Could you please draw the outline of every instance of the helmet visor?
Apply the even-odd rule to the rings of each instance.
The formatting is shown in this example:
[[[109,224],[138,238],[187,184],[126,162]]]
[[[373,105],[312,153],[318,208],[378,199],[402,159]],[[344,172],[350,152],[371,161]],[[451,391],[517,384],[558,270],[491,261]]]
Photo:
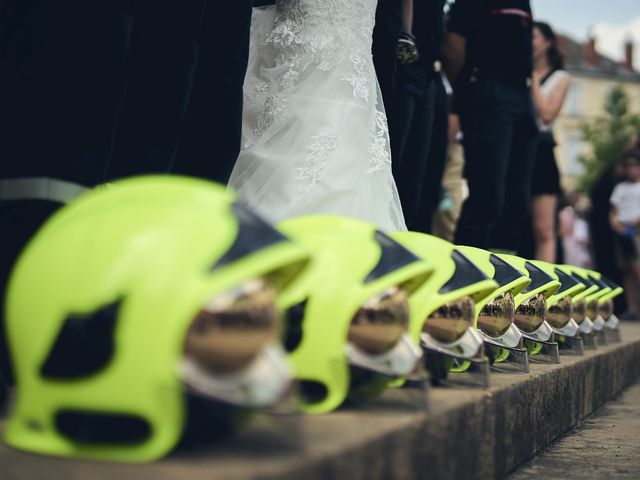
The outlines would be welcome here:
[[[390,351],[396,344],[407,330],[409,322],[409,312],[408,293],[400,287],[391,287],[380,294],[368,300],[356,313],[349,328],[348,341],[367,354],[379,355]]]
[[[261,351],[264,346],[275,339],[276,335],[278,314],[275,290],[263,279],[253,279],[213,299],[198,313],[189,328],[184,345],[184,354],[187,359],[195,363],[205,370],[215,374],[224,374],[238,371],[248,366]]]
[[[609,320],[609,319],[613,315],[614,311],[613,301],[610,299],[605,301],[599,305],[599,312],[605,321]]]
[[[549,306],[547,314],[547,322],[554,328],[562,328],[568,324],[572,317],[573,309],[572,300],[570,296],[565,296],[553,305]]]
[[[573,317],[578,325],[582,325],[586,317],[586,302],[583,298],[574,303],[573,308]]]
[[[588,302],[586,308],[586,316],[592,320],[593,321],[595,321],[598,316],[599,310],[598,300],[594,299]]]
[[[547,309],[547,304],[546,299],[543,294],[538,294],[526,300],[516,309],[515,318],[515,322],[518,328],[524,332],[530,333],[538,330],[545,320]]]
[[[443,343],[452,343],[461,338],[472,324],[474,315],[475,302],[469,297],[463,297],[441,306],[429,316],[423,327],[423,331],[428,334],[436,340]]]
[[[198,313],[190,326],[184,342],[184,348],[180,371],[182,381],[188,388],[201,395],[235,405],[258,407],[273,406],[287,396],[290,391],[292,379],[284,350],[277,340],[278,314],[275,289],[263,279],[252,279],[229,291],[217,296]]]
[[[481,311],[478,318],[478,328],[487,335],[494,337],[498,337],[506,333],[509,328],[513,323],[515,314],[515,303],[514,298],[511,292],[506,292],[493,299],[484,306]]]

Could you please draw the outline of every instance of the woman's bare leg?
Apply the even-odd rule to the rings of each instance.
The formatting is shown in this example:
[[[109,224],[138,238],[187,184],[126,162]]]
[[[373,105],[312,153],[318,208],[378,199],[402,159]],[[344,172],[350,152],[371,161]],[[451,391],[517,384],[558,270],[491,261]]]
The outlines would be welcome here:
[[[555,263],[556,259],[556,243],[555,214],[558,200],[556,195],[545,194],[533,197],[532,202],[532,218],[535,241],[535,253],[536,259],[545,261]]]

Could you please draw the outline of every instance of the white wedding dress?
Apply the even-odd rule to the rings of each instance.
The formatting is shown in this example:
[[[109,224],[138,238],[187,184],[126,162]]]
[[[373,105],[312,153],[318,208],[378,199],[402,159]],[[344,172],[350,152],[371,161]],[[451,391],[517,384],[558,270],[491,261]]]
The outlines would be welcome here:
[[[250,57],[244,87],[245,94],[243,120],[242,149],[228,184],[238,192],[239,199],[275,223],[290,217],[313,213],[337,214],[368,221],[387,231],[406,230],[398,194],[391,172],[391,160],[387,122],[371,55],[372,36],[377,0],[278,0],[275,6],[255,8],[252,19]]]

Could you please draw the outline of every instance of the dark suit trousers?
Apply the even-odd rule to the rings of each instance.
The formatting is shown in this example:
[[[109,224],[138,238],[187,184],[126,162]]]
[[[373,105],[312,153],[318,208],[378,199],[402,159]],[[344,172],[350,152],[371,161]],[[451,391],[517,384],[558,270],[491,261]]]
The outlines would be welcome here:
[[[393,158],[393,169],[399,192],[406,223],[409,230],[430,234],[433,215],[439,203],[446,157],[448,124],[448,112],[447,95],[440,76],[435,75],[428,79],[422,92],[402,90],[402,86],[397,93],[393,116],[390,120],[391,145]]]
[[[464,136],[465,156],[465,172],[469,185],[470,195],[464,205],[457,232],[456,243],[466,245],[517,252],[530,199],[530,188],[538,137],[529,90],[523,86],[518,87],[491,79],[481,79],[464,87],[459,94],[461,109],[460,114]]]
[[[373,35],[373,43],[372,47],[373,59],[379,84],[381,89],[384,104],[388,117],[391,117],[394,104],[394,98],[396,86],[396,75],[397,71],[396,52],[398,38],[402,27],[402,0],[378,0]]]
[[[0,179],[35,177],[50,177],[90,187],[101,181],[111,145],[114,121],[122,94],[125,57],[131,23],[131,0],[2,0],[0,4]],[[4,307],[5,287],[16,259],[33,234],[61,204],[44,200],[8,200],[0,200],[0,377],[6,382],[11,379],[4,325]]]
[[[251,1],[239,0],[221,2],[208,0],[205,11],[198,60],[191,95],[186,114],[181,142],[173,166],[174,173],[206,178],[223,183],[227,182],[240,150],[242,122],[243,86],[248,60],[251,11]]]
[[[2,0],[0,4],[0,178],[35,177],[52,177],[92,187],[101,182],[110,150],[116,113],[122,97],[124,77],[124,62],[132,20],[131,11],[132,0]]]
[[[13,376],[10,366],[8,346],[6,340],[6,332],[4,319],[5,311],[5,295],[11,270],[22,249],[42,224],[60,207],[60,203],[38,200],[26,200],[22,201],[0,201],[0,230],[2,237],[0,256],[0,301],[0,362],[0,381],[11,385]],[[33,301],[39,301],[34,296]]]
[[[251,1],[218,2],[211,0],[138,0],[134,15],[134,21],[126,73],[126,93],[116,127],[112,154],[106,177],[112,179],[140,174],[176,172],[226,182],[240,149],[242,88],[247,63],[251,7]]]

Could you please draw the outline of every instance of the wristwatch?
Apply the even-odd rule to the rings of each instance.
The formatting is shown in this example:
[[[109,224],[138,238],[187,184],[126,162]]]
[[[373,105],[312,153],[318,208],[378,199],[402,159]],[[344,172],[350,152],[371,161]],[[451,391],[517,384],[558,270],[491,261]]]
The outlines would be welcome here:
[[[415,41],[415,36],[410,33],[406,32],[402,32],[399,37],[397,44],[396,55],[399,61],[404,64],[410,64],[416,62],[419,58],[419,53]]]

